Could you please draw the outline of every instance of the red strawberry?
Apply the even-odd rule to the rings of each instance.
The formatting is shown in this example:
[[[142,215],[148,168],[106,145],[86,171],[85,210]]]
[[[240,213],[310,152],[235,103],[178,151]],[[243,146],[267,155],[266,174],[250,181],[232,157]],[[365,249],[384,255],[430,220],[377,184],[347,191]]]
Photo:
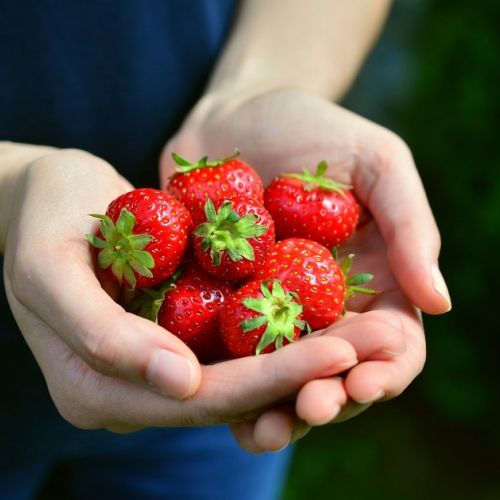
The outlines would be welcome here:
[[[178,164],[177,173],[172,176],[166,188],[167,192],[173,195],[192,211],[199,207],[203,208],[207,199],[216,200],[241,195],[258,201],[263,204],[264,189],[261,179],[252,167],[238,158],[239,151],[234,156],[209,162],[207,156],[193,164],[176,154],[172,154],[174,161]]]
[[[327,327],[339,318],[345,310],[345,302],[354,292],[375,293],[371,290],[362,288],[358,286],[372,279],[372,275],[366,274],[360,274],[346,278],[351,266],[352,256],[349,256],[340,266],[329,250],[320,244],[310,240],[295,238],[291,238],[277,242],[264,263],[258,270],[254,277],[258,279],[279,279],[287,291],[296,292],[304,309],[304,318],[310,326],[313,331]]]
[[[349,190],[350,186],[345,185],[325,177],[327,166],[326,161],[321,161],[317,167],[316,174],[312,174],[304,169],[304,174],[286,174],[275,179],[267,188],[265,192],[265,205],[275,221],[277,239],[283,239],[293,237],[301,237],[316,241],[330,248],[341,245],[354,233],[359,217],[360,208],[354,197]]]
[[[186,208],[172,196],[159,190],[142,188],[133,190],[118,197],[109,205],[105,215],[91,214],[102,222],[97,235],[86,235],[87,240],[97,249],[98,263],[118,283],[128,284],[132,288],[141,288],[150,287],[160,283],[171,276],[179,265],[187,249],[189,237],[192,227],[191,216]]]
[[[193,351],[201,362],[205,363],[229,357],[219,332],[219,309],[235,289],[228,283],[206,274],[196,262],[189,262],[186,266],[181,276],[175,284],[175,288],[165,295],[165,299],[158,313],[158,323],[185,342]]]
[[[221,336],[234,357],[240,357],[271,352],[290,342],[295,341],[306,327],[306,323],[302,319],[302,307],[294,294],[284,291],[279,280],[264,281],[257,280],[248,283],[241,288],[227,300],[220,313],[220,326]]]
[[[219,333],[219,311],[223,304],[234,290],[231,284],[225,281],[217,279],[205,273],[195,261],[190,260],[159,288],[144,290],[127,305],[127,310],[158,323],[161,326],[180,338],[196,355],[201,362],[206,363],[231,357]]]
[[[257,202],[240,196],[227,200],[217,200],[214,205],[210,199],[206,201],[204,222],[198,225],[194,232],[194,248],[196,257],[204,269],[209,273],[220,278],[232,280],[240,280],[253,274],[262,263],[271,249],[275,240],[274,223],[266,209]]]

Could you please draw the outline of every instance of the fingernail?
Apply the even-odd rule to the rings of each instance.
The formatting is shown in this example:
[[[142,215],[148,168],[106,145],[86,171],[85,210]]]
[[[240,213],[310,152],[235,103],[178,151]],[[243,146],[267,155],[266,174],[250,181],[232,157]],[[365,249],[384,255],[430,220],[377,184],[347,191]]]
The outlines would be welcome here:
[[[375,402],[385,397],[385,393],[383,390],[379,390],[375,395],[371,397],[364,400],[360,400],[358,399],[355,401],[358,402],[360,404],[367,404]]]
[[[446,301],[448,305],[447,311],[451,310],[451,300],[449,292],[444,279],[437,265],[433,265],[432,270],[432,274],[433,284],[435,289]]]
[[[329,416],[322,421],[318,421],[313,424],[315,426],[321,426],[329,423],[335,419],[339,415],[341,410],[341,406],[339,404],[335,403],[334,404],[332,410]]]
[[[341,409],[341,407],[339,404],[335,404],[333,408],[332,413],[330,417],[330,421],[334,420],[340,413]]]
[[[268,451],[272,453],[278,453],[284,450],[290,445],[292,439],[293,431],[288,440],[284,445],[277,449],[267,450]]]
[[[358,361],[356,357],[355,357],[348,360],[343,360],[345,361],[340,362],[336,365],[338,369],[339,368],[344,369],[350,368],[358,364]]]
[[[194,369],[190,360],[178,354],[162,349],[158,349],[152,354],[146,374],[147,380],[163,394],[179,399],[186,397],[190,391],[193,378],[192,374]]]

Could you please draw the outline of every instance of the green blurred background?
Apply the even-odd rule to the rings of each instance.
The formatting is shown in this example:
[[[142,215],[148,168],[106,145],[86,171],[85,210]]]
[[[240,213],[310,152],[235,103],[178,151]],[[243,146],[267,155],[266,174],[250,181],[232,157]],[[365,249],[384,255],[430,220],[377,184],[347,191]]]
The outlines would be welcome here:
[[[500,323],[497,319],[496,259],[500,251],[500,140],[498,122],[500,118],[500,2],[496,0],[400,0],[395,2],[383,34],[343,105],[394,130],[404,138],[412,149],[442,235],[441,267],[452,296],[454,310],[443,317],[424,317],[428,345],[428,360],[423,373],[402,396],[390,402],[376,405],[360,416],[346,423],[315,429],[298,446],[284,500],[306,499],[442,499],[491,500],[500,498],[500,427],[497,422],[499,388],[497,370],[500,347]]]

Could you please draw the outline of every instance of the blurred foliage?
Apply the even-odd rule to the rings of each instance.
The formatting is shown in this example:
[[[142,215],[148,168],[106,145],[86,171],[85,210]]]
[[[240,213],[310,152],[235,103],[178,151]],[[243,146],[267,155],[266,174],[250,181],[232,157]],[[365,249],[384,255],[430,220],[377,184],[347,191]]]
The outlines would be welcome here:
[[[460,421],[487,431],[498,432],[492,402],[498,396],[498,362],[500,323],[497,316],[495,295],[491,291],[495,258],[500,250],[500,152],[498,141],[498,121],[500,117],[500,68],[498,57],[500,46],[500,4],[496,2],[430,2],[421,26],[417,43],[417,62],[419,70],[414,93],[401,113],[401,132],[412,148],[442,234],[441,264],[452,294],[454,309],[451,314],[438,318],[426,318],[429,348],[429,358],[419,389],[436,410],[451,420]],[[498,433],[490,437],[499,440]]]
[[[428,347],[428,359],[424,372],[404,395],[393,402],[379,405],[348,423],[313,430],[310,436],[300,443],[285,498],[291,500],[307,498],[324,499],[348,498],[353,499],[464,499],[487,500],[500,497],[500,436],[495,404],[499,394],[497,367],[500,349],[500,322],[497,317],[494,270],[500,249],[500,139],[498,131],[500,116],[500,5],[499,1],[435,0],[416,2],[396,2],[384,35],[345,102],[346,106],[393,129],[405,139],[412,149],[440,229],[443,243],[440,262],[453,299],[453,311],[445,316],[425,318]]]

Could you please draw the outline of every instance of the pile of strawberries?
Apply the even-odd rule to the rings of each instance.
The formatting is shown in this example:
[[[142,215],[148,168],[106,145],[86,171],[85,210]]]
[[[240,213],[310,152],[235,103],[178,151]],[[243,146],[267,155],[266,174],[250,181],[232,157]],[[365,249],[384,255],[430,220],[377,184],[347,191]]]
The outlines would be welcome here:
[[[375,293],[361,286],[373,277],[367,273],[348,276],[352,260],[351,254],[341,262],[337,261],[335,248],[341,245],[354,233],[361,209],[347,186],[325,177],[327,162],[320,162],[315,173],[285,174],[275,179],[266,189],[255,170],[237,155],[210,162],[206,156],[194,164],[173,153],[178,168],[164,191],[147,188],[136,189],[113,200],[104,215],[92,215],[101,221],[97,233],[85,236],[95,249],[99,266],[115,281],[136,291],[133,298],[125,305],[127,309],[154,321],[182,339],[203,362],[270,352],[298,339],[300,334],[328,327],[344,313],[346,300],[355,292]]]

